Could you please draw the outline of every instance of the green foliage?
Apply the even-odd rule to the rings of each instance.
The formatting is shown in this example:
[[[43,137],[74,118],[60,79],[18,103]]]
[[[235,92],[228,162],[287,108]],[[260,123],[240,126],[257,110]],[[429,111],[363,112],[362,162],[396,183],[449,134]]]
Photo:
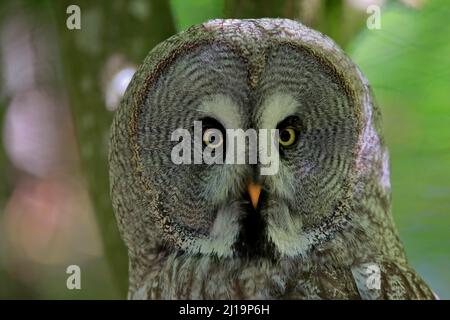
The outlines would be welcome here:
[[[450,90],[450,25],[447,20],[450,15],[450,3],[444,0],[428,1],[426,6],[420,10],[415,10],[393,3],[382,10],[381,30],[365,30],[355,39],[350,48],[352,58],[360,67],[374,89],[375,95],[382,108],[386,138],[391,153],[391,179],[393,191],[393,213],[408,255],[412,264],[437,292],[443,298],[450,298],[450,276],[447,269],[450,264],[449,238],[450,222]]]
[[[194,0],[190,1],[180,0],[171,0],[172,11],[175,18],[176,27],[178,31],[184,30],[193,25],[201,23],[214,18],[223,18],[224,0]]]

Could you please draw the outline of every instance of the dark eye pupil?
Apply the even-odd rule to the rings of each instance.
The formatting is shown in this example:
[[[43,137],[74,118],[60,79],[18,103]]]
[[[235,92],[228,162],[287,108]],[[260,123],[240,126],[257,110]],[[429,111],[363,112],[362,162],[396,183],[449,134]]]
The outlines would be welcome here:
[[[291,135],[289,131],[288,130],[285,130],[281,131],[280,135],[280,139],[284,142],[290,141],[289,140]]]

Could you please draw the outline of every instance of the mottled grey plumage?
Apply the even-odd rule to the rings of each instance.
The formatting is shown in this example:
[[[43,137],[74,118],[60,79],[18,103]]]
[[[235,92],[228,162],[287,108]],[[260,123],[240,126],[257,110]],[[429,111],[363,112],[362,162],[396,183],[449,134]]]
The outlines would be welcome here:
[[[282,19],[213,20],[171,37],[153,49],[135,75],[116,114],[112,128],[110,159],[111,194],[121,233],[129,251],[130,267],[129,298],[193,298],[336,299],[359,298],[410,299],[433,298],[433,293],[408,264],[390,213],[390,193],[388,157],[381,133],[379,109],[373,101],[369,85],[358,69],[329,38],[296,22]],[[227,128],[275,128],[280,121],[293,114],[298,119],[299,139],[295,146],[282,151],[279,172],[272,176],[255,176],[255,165],[176,165],[171,162],[171,133],[178,128],[191,128],[194,121],[208,116],[217,119]],[[264,187],[257,213],[249,210],[249,201],[243,196],[248,178],[253,176]],[[367,265],[374,265],[381,273],[379,289],[371,287]]]

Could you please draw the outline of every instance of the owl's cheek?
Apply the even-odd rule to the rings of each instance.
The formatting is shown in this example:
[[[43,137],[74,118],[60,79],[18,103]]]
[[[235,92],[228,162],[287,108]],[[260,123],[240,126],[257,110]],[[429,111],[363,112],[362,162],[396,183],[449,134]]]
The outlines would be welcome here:
[[[303,223],[302,216],[297,212],[291,212],[287,204],[283,202],[272,202],[270,206],[263,212],[266,222],[266,227],[267,239],[274,247],[278,256],[296,256],[306,250],[300,242],[301,235],[303,231]]]
[[[207,235],[196,234],[191,237],[192,240],[186,241],[183,249],[190,253],[194,254],[213,255],[222,258],[232,257],[235,253],[235,244],[238,240],[239,235],[241,231],[241,218],[243,214],[241,206],[239,202],[233,202],[225,206],[218,208],[214,221],[209,228]]]

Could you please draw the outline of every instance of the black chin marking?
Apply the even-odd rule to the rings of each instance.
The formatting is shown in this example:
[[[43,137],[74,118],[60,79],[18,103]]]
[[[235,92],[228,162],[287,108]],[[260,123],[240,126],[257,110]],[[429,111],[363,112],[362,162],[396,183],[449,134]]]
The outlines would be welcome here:
[[[265,256],[266,257],[270,256],[271,248],[267,240],[266,231],[267,228],[266,223],[261,214],[261,209],[266,202],[267,194],[262,190],[256,210],[251,204],[249,195],[246,193],[242,196],[246,200],[244,206],[244,211],[246,214],[241,221],[241,227],[238,239],[235,245],[235,251],[239,257],[253,258]]]

